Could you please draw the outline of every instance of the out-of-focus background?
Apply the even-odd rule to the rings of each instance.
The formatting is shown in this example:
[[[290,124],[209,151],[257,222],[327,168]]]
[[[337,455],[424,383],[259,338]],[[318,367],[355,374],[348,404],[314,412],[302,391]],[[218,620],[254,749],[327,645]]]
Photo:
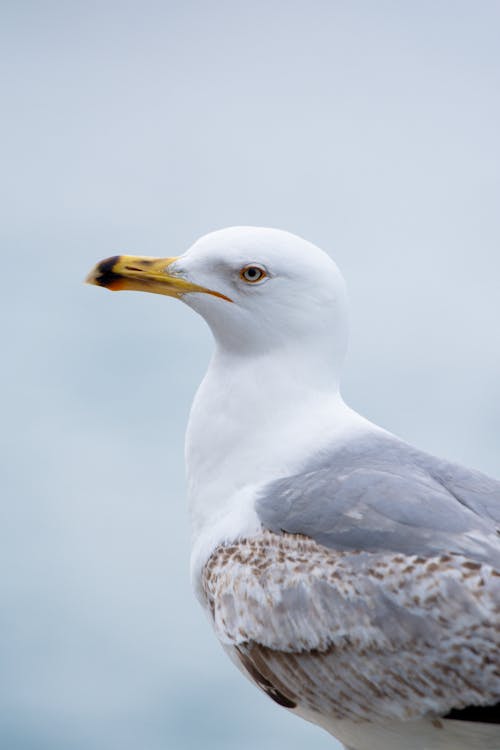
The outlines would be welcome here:
[[[242,678],[223,654],[192,595],[188,576],[189,538],[184,498],[183,435],[192,397],[206,365],[212,344],[205,324],[179,302],[155,295],[113,294],[81,283],[95,261],[117,252],[157,255],[181,254],[200,234],[228,225],[251,224],[287,228],[327,249],[345,272],[352,301],[352,340],[343,393],[354,408],[420,447],[500,476],[500,183],[500,7],[497,0],[421,2],[310,0],[85,2],[6,0],[0,11],[0,71],[2,382],[2,495],[0,535],[0,746],[9,750],[266,750],[335,747],[332,738],[281,710]]]

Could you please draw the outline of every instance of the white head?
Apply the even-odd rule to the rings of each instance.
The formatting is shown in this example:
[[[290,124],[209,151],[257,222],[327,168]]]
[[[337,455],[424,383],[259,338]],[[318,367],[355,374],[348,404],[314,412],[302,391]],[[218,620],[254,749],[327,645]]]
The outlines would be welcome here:
[[[339,270],[331,258],[316,246],[293,234],[275,229],[251,227],[234,227],[213,232],[200,238],[187,252],[176,258],[157,259],[116,256],[100,263],[89,277],[88,281],[113,289],[131,289],[156,292],[178,297],[204,317],[212,331],[219,351],[233,356],[253,358],[275,354],[279,349],[281,356],[294,355],[314,369],[328,369],[331,377],[338,374],[346,350],[347,338],[347,309],[345,285]]]
[[[212,295],[192,293],[185,296],[185,302],[205,318],[213,333],[218,346],[228,352],[242,356],[258,356],[293,347],[301,350],[303,356],[320,356],[341,361],[345,352],[347,333],[346,295],[344,282],[337,267],[328,255],[312,244],[290,233],[274,229],[247,227],[235,227],[214,232],[201,238],[168,269],[198,284],[221,293],[233,302],[228,302]]]

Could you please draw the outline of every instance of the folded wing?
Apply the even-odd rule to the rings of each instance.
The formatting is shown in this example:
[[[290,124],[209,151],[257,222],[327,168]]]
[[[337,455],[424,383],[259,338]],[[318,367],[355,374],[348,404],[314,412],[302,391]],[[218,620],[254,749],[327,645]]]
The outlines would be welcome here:
[[[283,478],[263,487],[255,505],[264,529],[260,536],[216,549],[205,569],[204,586],[219,637],[257,683],[282,705],[310,710],[338,718],[378,720],[444,716],[471,706],[491,706],[500,699],[500,536],[500,482],[418,452],[395,439],[383,436],[353,443],[340,452],[320,456],[299,475]]]

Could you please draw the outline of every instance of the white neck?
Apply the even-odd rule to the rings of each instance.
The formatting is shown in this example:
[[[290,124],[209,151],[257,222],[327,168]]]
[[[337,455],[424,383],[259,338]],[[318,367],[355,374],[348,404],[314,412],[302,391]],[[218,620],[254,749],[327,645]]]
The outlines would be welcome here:
[[[345,405],[339,393],[337,373],[334,368],[314,367],[304,358],[298,361],[295,350],[294,361],[287,361],[286,355],[277,358],[270,355],[257,358],[236,357],[217,349],[192,406],[186,438],[186,455],[189,509],[193,541],[192,572],[196,582],[201,567],[216,545],[258,532],[260,524],[253,508],[256,488],[275,478],[292,474],[303,467],[305,458],[315,454],[322,448],[331,447],[366,427],[367,422]]]

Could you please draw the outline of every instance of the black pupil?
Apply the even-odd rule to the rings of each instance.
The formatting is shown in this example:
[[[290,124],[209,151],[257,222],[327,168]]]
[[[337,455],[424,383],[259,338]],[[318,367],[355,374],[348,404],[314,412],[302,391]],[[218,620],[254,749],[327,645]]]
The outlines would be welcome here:
[[[258,276],[260,272],[257,268],[252,267],[247,269],[247,276],[251,278],[254,278]]]

